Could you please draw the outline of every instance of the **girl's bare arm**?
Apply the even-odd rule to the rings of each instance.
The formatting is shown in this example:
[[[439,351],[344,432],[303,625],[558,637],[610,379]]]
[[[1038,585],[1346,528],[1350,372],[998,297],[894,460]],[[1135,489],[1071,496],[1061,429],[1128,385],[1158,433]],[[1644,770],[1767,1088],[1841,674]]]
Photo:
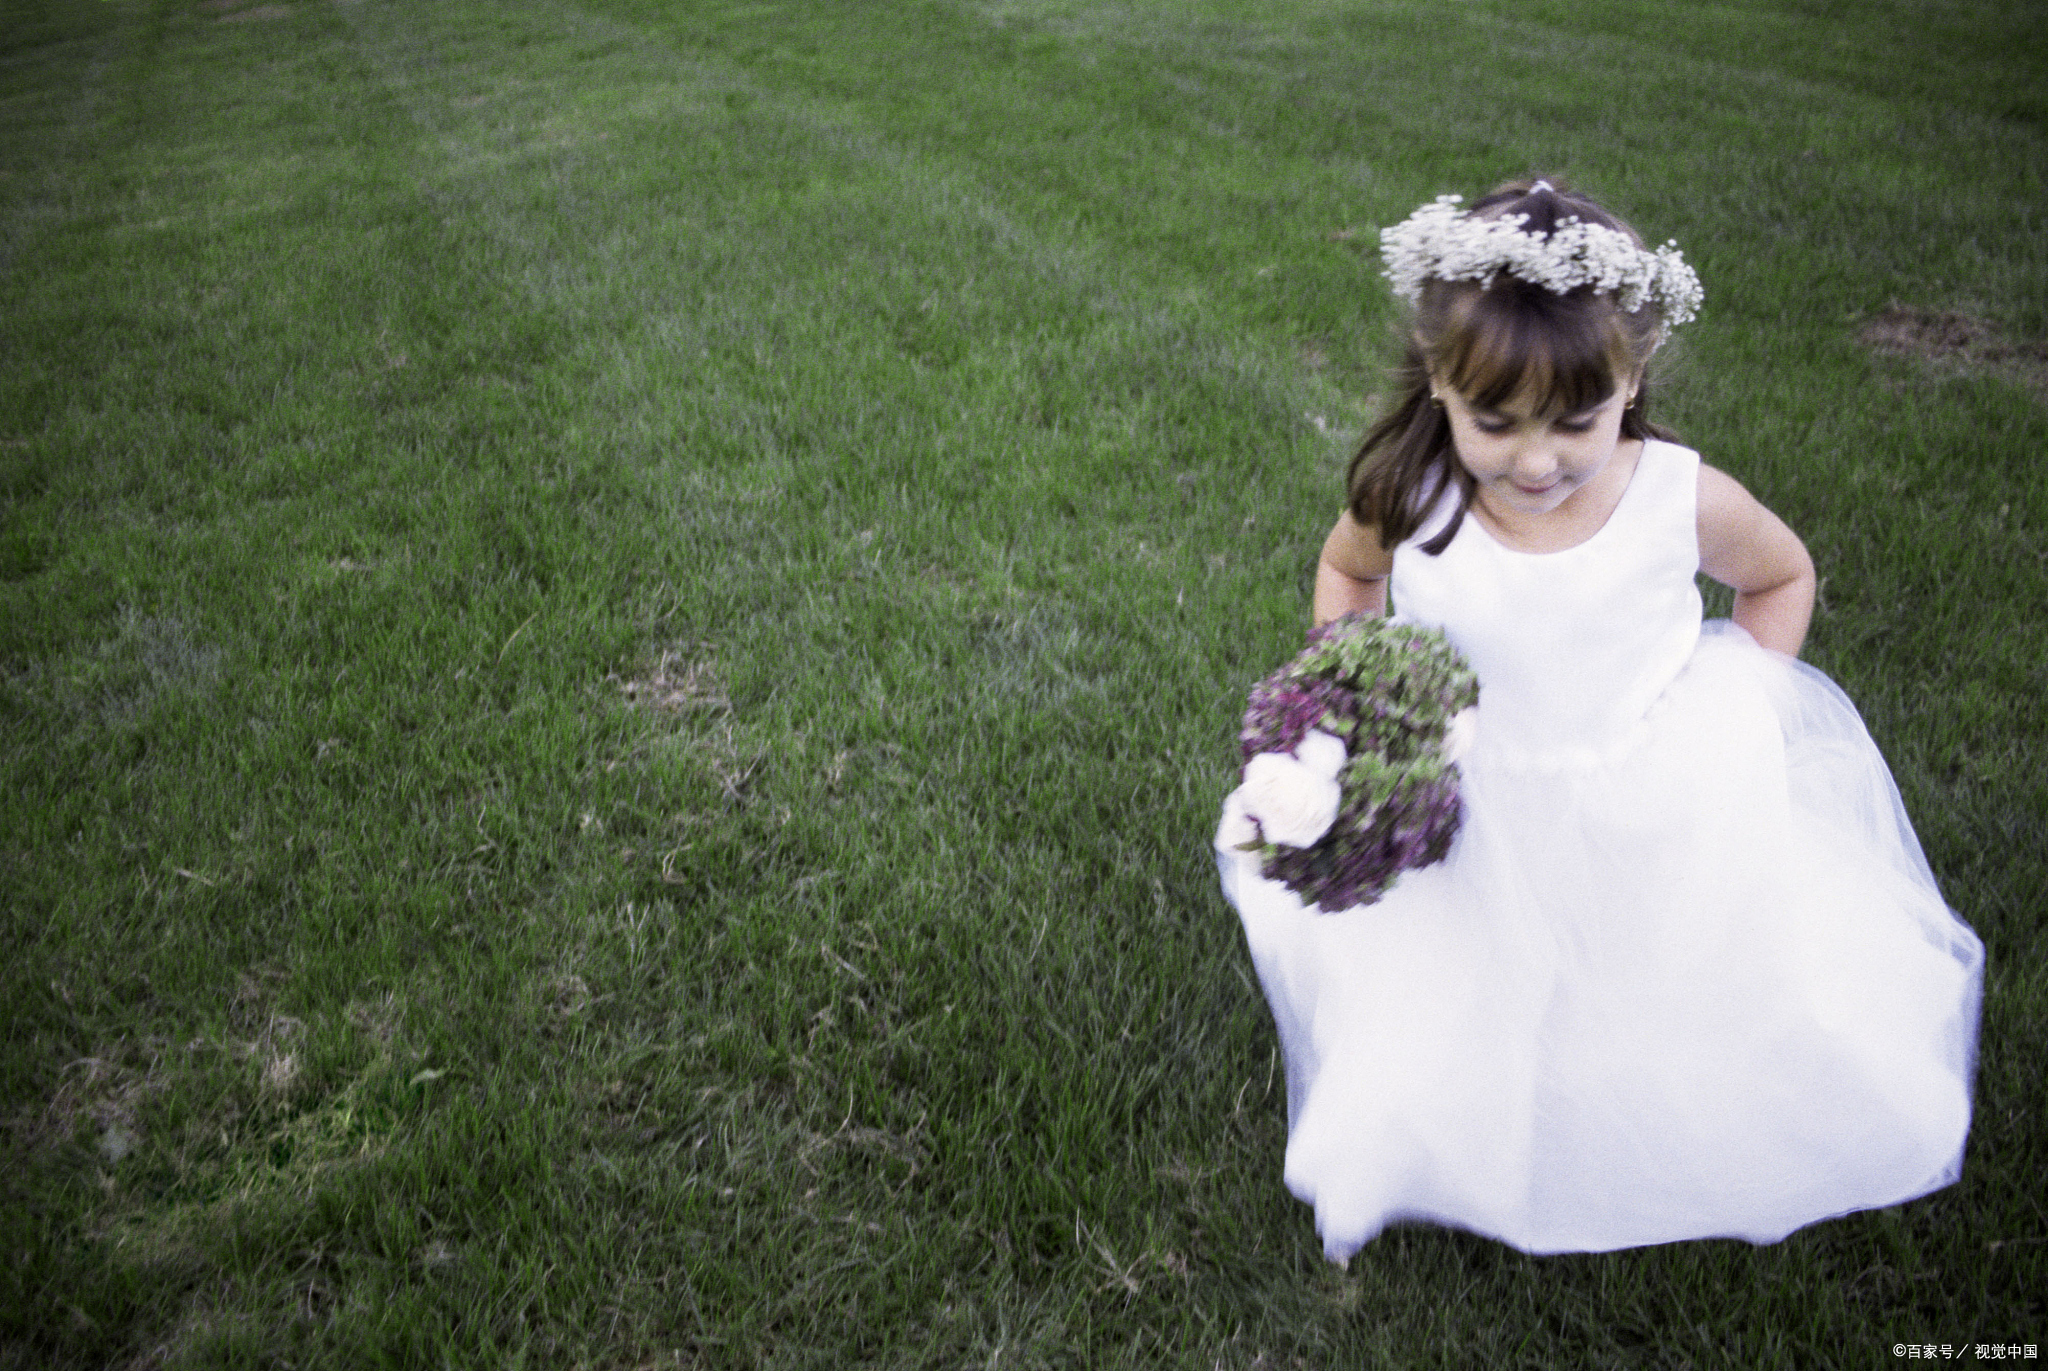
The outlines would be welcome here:
[[[1727,474],[1703,465],[1699,477],[1698,532],[1702,572],[1737,591],[1731,618],[1762,645],[1790,656],[1798,655],[1810,621],[1816,586],[1815,568],[1802,542],[1786,525]]]
[[[1318,564],[1313,601],[1313,621],[1316,626],[1350,612],[1385,613],[1387,603],[1386,580],[1392,569],[1392,553],[1381,546],[1376,531],[1358,524],[1346,509],[1327,538]]]

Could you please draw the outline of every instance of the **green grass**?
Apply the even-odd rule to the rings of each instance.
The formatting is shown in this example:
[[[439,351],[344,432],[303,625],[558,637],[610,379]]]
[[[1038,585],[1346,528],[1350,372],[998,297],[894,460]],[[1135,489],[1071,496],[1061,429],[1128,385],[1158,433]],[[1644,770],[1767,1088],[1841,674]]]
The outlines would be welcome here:
[[[2048,1109],[2038,1065],[2048,1047],[2048,686],[2043,27],[2022,6],[1938,4],[1218,3],[349,0],[219,9],[168,0],[12,0],[0,13],[0,1032],[0,1366],[1865,1366],[1896,1344],[2048,1342]],[[1539,1260],[1458,1233],[1397,1229],[1336,1270],[1278,1180],[1285,1125],[1271,1027],[1205,849],[1244,688],[1299,643],[1310,570],[1393,326],[1369,232],[1429,197],[1533,170],[1569,175],[1699,264],[1709,303],[1673,356],[1661,413],[1806,536],[1825,580],[1809,657],[1844,684],[1887,752],[1943,887],[1990,953],[1977,1119],[1962,1183],[1916,1204],[1819,1225],[1769,1249],[1722,1242]],[[1892,303],[1977,316],[2020,351],[2004,357],[1874,357],[1857,328]]]

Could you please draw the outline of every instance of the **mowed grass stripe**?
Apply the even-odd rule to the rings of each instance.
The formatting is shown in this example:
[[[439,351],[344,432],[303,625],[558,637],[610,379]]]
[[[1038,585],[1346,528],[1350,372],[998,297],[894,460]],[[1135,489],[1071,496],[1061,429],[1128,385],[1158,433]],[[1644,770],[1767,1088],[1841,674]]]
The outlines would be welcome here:
[[[1062,365],[1062,348],[1086,354],[1090,366],[1115,365],[1119,330],[1156,322],[1156,317],[1057,295],[1049,308],[1015,311],[1027,318],[1084,313],[1092,322],[1083,346],[1042,335],[1022,340],[941,319],[943,375],[885,324],[889,310],[916,316],[937,311],[928,289],[950,278],[912,255],[927,245],[900,217],[889,226],[871,218],[839,236],[850,215],[872,214],[871,197],[895,204],[925,193],[888,176],[874,192],[847,190],[848,170],[834,166],[830,185],[805,189],[823,208],[808,213],[776,196],[772,222],[748,222],[714,239],[697,221],[706,202],[727,203],[694,180],[674,191],[696,214],[679,221],[654,220],[651,251],[611,259],[584,278],[608,293],[625,336],[598,329],[595,387],[618,386],[627,394],[607,409],[621,414],[659,482],[683,483],[692,502],[714,493],[729,459],[754,463],[738,481],[742,504],[763,505],[785,490],[790,470],[857,508],[867,462],[888,462],[886,537],[915,545],[929,522],[951,534],[1008,535],[986,551],[1003,588],[1022,561],[1006,544],[1018,535],[1003,522],[1069,495],[1046,482],[1055,465],[1076,466],[1078,453],[1155,479],[1113,485],[1084,469],[1073,485],[1091,500],[1156,500],[1164,483],[1145,470],[1142,448],[1163,416],[1117,414],[1108,435],[1069,431],[1095,417],[1073,397],[1053,413],[1030,405],[1027,363]],[[970,225],[944,224],[928,236],[945,254],[937,264],[968,278],[965,307],[993,314],[987,298],[1037,286],[1051,251],[1034,250],[1018,265],[1001,254],[975,253],[970,263],[943,247],[947,233],[980,243],[979,225],[1000,215],[970,200]],[[1131,351],[1152,355],[1177,343],[1171,365],[1201,374],[1220,352],[1224,385],[1246,369],[1227,347],[1183,334],[1132,338]],[[823,359],[858,407],[849,418],[844,397],[789,393],[802,369],[773,360]],[[1210,418],[1197,403],[1147,377],[1133,396],[1112,392],[1093,403],[1185,404],[1193,422]],[[799,300],[787,283],[806,279],[803,251],[822,252],[838,273],[824,291]],[[589,204],[611,204],[612,192],[562,175],[555,184]],[[532,250],[560,283],[573,258],[549,246]],[[675,208],[659,198],[651,206],[632,201],[620,216],[637,223]],[[825,233],[827,242],[786,248],[780,240],[802,228]],[[704,264],[685,255],[709,241],[727,245],[727,254]],[[555,221],[539,214],[508,234],[549,233]],[[593,307],[580,299],[558,305],[570,317],[584,317]],[[758,261],[730,257],[736,240],[761,255]],[[882,424],[880,433],[834,431],[855,424]],[[1183,508],[1190,483],[1166,487]],[[661,341],[643,348],[635,330],[651,330]],[[1064,592],[1089,596],[1095,587],[1070,582]],[[992,420],[978,408],[988,398],[999,406]],[[805,470],[786,449],[802,443]],[[753,176],[759,163],[736,159]],[[495,208],[479,218],[503,223]]]
[[[639,45],[652,67],[607,84],[606,127],[567,139],[602,144],[616,131],[674,151],[660,183],[631,186],[631,204],[610,215],[617,228],[606,238],[604,268],[589,281],[630,326],[656,330],[689,367],[667,373],[669,399],[695,405],[728,397],[726,367],[751,361],[758,386],[794,385],[799,366],[767,367],[764,343],[850,369],[855,397],[877,390],[862,412],[902,409],[935,426],[926,443],[962,442],[961,423],[984,422],[978,406],[991,398],[1008,403],[995,417],[1064,430],[1067,416],[1038,413],[1017,392],[1031,350],[1082,349],[1086,335],[1127,328],[1130,347],[1190,354],[1179,365],[1205,365],[1274,393],[1262,400],[1270,409],[1299,403],[1302,383],[1228,332],[1202,337],[1198,318],[1120,294],[1120,273],[1083,234],[1049,234],[1024,225],[957,168],[911,155],[833,112],[772,95],[735,72],[717,76],[727,108],[671,112],[681,74],[701,71],[630,31],[584,19],[570,30],[586,42]],[[656,365],[664,350],[617,340],[604,375]],[[592,186],[568,191],[602,223],[621,191]],[[570,231],[552,206],[529,217],[523,233],[558,234]],[[736,357],[702,355],[720,333],[741,333],[751,349],[724,340]],[[1046,293],[1052,308],[1007,309],[1031,291]],[[645,212],[665,216],[644,237],[632,236]],[[836,266],[822,295],[811,272],[822,263]],[[1118,443],[1145,440],[1143,424],[1113,436]],[[621,98],[616,93],[626,80],[647,93]],[[906,388],[905,376],[918,367],[919,387]],[[1046,326],[1046,316],[1062,321],[1067,335]],[[708,243],[726,256],[702,259]]]

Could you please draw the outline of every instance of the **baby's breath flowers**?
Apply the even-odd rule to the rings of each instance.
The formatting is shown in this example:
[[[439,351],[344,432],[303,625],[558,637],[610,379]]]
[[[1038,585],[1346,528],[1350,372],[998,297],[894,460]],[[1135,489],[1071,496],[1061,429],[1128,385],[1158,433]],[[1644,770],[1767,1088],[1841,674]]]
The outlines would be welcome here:
[[[1458,207],[1463,197],[1444,194],[1380,233],[1386,276],[1396,294],[1412,303],[1419,299],[1426,280],[1477,281],[1485,289],[1501,271],[1560,295],[1584,287],[1612,295],[1622,310],[1633,315],[1647,301],[1656,305],[1665,331],[1694,319],[1704,296],[1699,280],[1673,241],[1653,250],[1640,247],[1629,234],[1574,218],[1564,218],[1548,236],[1524,231],[1527,215],[1475,218]]]
[[[1240,736],[1244,783],[1227,799],[1216,845],[1227,852],[1258,852],[1261,872],[1329,913],[1376,901],[1406,871],[1444,858],[1459,824],[1457,763],[1473,743],[1478,684],[1470,668],[1439,631],[1352,614],[1317,629],[1299,656],[1253,688]]]

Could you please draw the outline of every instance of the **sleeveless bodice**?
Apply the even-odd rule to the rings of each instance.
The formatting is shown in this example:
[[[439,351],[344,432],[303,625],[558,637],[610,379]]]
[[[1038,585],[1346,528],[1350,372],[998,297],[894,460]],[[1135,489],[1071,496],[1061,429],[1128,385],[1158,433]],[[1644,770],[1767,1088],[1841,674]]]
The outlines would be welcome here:
[[[1481,715],[1491,748],[1537,756],[1598,752],[1637,723],[1690,659],[1700,635],[1703,608],[1696,583],[1698,454],[1679,445],[1647,441],[1628,486],[1606,523],[1586,541],[1567,550],[1532,555],[1500,544],[1469,512],[1445,551],[1432,557],[1418,546],[1443,528],[1455,507],[1452,491],[1414,538],[1396,548],[1390,585],[1395,618],[1441,628],[1472,663],[1481,684]]]

